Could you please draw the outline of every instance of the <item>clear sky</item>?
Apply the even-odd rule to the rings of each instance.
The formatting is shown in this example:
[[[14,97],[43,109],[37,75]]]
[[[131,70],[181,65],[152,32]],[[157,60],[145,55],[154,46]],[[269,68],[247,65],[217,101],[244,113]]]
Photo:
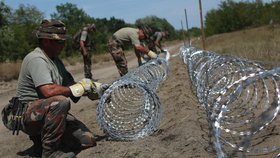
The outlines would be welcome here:
[[[199,0],[0,0],[5,2],[4,3],[14,9],[18,8],[19,4],[32,5],[37,7],[40,11],[44,12],[46,18],[50,18],[50,14],[56,12],[56,6],[68,2],[74,4],[76,4],[78,8],[82,9],[90,16],[94,18],[109,18],[114,16],[115,18],[122,19],[128,23],[134,23],[138,18],[142,18],[150,15],[154,15],[160,18],[164,18],[176,29],[182,29],[181,20],[183,23],[183,27],[186,28],[186,21],[184,9],[186,9],[187,13],[188,23],[189,28],[194,27],[200,27],[200,19],[199,4]],[[225,0],[201,0],[202,4],[202,12],[205,17],[206,12],[212,9],[218,8],[220,3]],[[269,2],[272,0],[262,0],[265,2]]]

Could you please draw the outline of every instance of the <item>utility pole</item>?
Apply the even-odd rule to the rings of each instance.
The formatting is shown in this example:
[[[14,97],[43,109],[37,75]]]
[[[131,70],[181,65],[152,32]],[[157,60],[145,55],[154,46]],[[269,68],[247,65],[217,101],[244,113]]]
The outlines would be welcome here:
[[[183,35],[184,46],[186,46],[185,41],[185,36],[184,32],[183,23],[181,19],[181,23]]]
[[[201,28],[202,38],[202,44],[204,51],[205,49],[205,38],[204,31],[203,22],[203,18],[202,9],[201,0],[199,0],[199,4],[200,14]]]
[[[190,37],[188,25],[187,13],[186,9],[184,9],[185,11],[186,24],[187,30],[188,44],[189,48],[191,46]]]

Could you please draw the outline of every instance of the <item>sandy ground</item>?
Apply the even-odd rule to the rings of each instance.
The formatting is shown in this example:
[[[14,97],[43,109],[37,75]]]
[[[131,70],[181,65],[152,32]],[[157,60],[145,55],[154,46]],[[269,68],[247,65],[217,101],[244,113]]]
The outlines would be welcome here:
[[[136,141],[116,141],[108,139],[104,139],[97,142],[97,146],[91,148],[83,151],[76,156],[79,158],[97,157],[100,158],[132,158],[136,157],[145,158],[186,158],[197,157],[208,158],[215,157],[209,145],[207,121],[204,112],[198,103],[195,95],[193,94],[190,81],[188,76],[186,67],[178,56],[170,59],[171,70],[167,79],[160,86],[157,92],[162,104],[164,110],[161,122],[158,131],[152,135]],[[17,153],[26,149],[31,146],[31,142],[26,134],[21,133],[17,136],[12,135],[12,132],[7,130],[0,122],[0,153],[2,158],[13,158],[20,157]],[[85,97],[80,100],[77,104],[72,104],[71,113],[86,124],[96,135],[104,135],[99,128],[96,119],[96,111],[97,101],[92,101]],[[118,78],[119,76],[113,62],[106,62],[93,65],[93,74],[101,82],[110,83]],[[11,97],[15,95],[16,80],[8,83],[0,82],[1,89],[0,94],[0,109],[6,104]],[[82,64],[76,64],[78,65],[66,67],[73,75],[76,80],[83,78],[83,68]],[[169,51],[173,54],[177,54],[182,44],[179,44],[168,47]],[[128,58],[130,70],[136,66],[135,56],[133,55]]]

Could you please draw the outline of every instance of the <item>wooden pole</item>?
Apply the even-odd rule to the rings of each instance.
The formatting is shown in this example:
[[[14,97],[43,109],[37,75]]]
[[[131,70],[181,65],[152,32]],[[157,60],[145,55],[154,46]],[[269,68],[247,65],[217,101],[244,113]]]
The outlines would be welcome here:
[[[204,31],[203,22],[203,18],[202,9],[201,0],[199,0],[199,4],[200,14],[201,28],[202,38],[202,46],[205,51],[205,38]]]
[[[189,48],[191,45],[190,38],[188,24],[187,13],[186,9],[184,9],[185,11],[186,24],[187,30],[188,44]]]
[[[185,36],[184,32],[183,23],[181,19],[181,23],[183,35],[184,47],[186,45],[185,42]]]

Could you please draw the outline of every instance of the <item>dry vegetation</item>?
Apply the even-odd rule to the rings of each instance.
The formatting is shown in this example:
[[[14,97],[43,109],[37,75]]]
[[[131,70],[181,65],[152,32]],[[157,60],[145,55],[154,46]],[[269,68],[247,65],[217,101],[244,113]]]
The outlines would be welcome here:
[[[0,81],[9,81],[13,79],[17,79],[18,78],[19,70],[20,72],[21,61],[16,61],[18,62],[8,63],[0,63]]]
[[[270,25],[257,28],[248,29],[240,31],[235,32],[216,35],[207,38],[206,43],[206,49],[218,53],[231,55],[253,60],[254,60],[270,68],[273,67],[280,66],[280,25]],[[0,81],[8,81],[13,79],[17,79],[18,74],[20,69],[21,61],[14,63],[0,63]],[[104,54],[98,54],[93,57],[93,63],[97,63],[101,61],[108,61],[113,60],[108,52]],[[74,65],[79,62],[82,62],[82,56],[78,56],[76,57],[70,57],[63,60],[66,65]],[[201,41],[194,41],[193,46],[197,47],[201,47]],[[174,41],[175,43],[179,41]],[[168,43],[173,43],[172,41]]]
[[[268,25],[270,26],[265,26],[257,28],[248,29],[240,31],[229,33],[215,35],[206,39],[206,49],[217,53],[231,55],[240,57],[253,60],[258,62],[270,68],[280,66],[280,25]],[[196,45],[201,45],[199,41],[193,44]]]
[[[0,81],[9,81],[15,79],[17,79],[19,74],[22,61],[16,61],[18,62],[6,63],[0,63]],[[92,61],[93,63],[104,62],[112,60],[112,58],[110,54],[109,53],[105,53],[103,54],[99,54],[95,55],[92,57]],[[72,57],[70,57],[63,59],[63,62],[66,66],[71,65],[75,65],[78,63],[83,63],[83,60],[81,54],[80,56]]]

